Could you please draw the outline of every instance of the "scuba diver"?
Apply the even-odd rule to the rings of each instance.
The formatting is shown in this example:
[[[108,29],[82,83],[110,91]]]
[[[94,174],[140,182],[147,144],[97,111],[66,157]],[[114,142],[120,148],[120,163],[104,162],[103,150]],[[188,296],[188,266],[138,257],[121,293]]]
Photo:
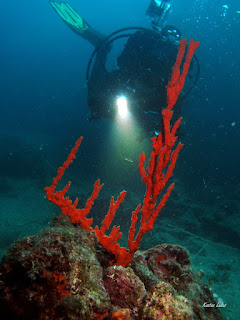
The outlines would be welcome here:
[[[167,16],[171,8],[170,2],[166,0],[151,0],[146,12],[146,14],[152,18],[152,29],[140,27],[129,27],[118,30],[107,36],[102,34],[90,26],[68,3],[64,2],[50,1],[50,3],[62,20],[76,33],[91,43],[95,48],[90,58],[87,68],[87,73],[86,78],[88,90],[88,105],[91,112],[90,120],[93,119],[106,118],[115,119],[119,116],[123,118],[130,113],[138,121],[146,136],[157,134],[161,128],[161,110],[166,106],[167,92],[166,87],[171,76],[172,69],[178,52],[178,44],[181,37],[181,32],[173,26],[168,25],[164,26]],[[126,38],[123,50],[117,58],[114,67],[108,67],[108,60],[113,47],[114,41]],[[195,67],[192,67],[197,75],[195,78],[189,78],[189,87],[187,93],[183,94],[174,113],[177,118],[180,113],[181,100],[186,97],[189,92],[195,84],[199,73],[199,64],[195,58]]]

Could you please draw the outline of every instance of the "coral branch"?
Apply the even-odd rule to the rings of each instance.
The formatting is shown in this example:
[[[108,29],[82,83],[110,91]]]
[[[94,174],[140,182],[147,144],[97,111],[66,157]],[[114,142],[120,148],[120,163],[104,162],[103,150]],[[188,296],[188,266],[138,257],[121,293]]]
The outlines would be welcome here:
[[[89,199],[87,200],[85,208],[81,209],[76,209],[76,208],[78,202],[78,198],[76,198],[73,204],[72,201],[69,197],[65,197],[66,192],[69,190],[71,182],[70,182],[64,187],[62,191],[55,191],[56,186],[58,182],[60,182],[63,175],[65,171],[72,162],[75,157],[79,147],[82,141],[83,137],[80,137],[76,142],[73,148],[70,152],[67,159],[63,164],[58,170],[57,176],[54,178],[50,187],[46,187],[45,190],[47,199],[57,205],[61,209],[63,214],[69,216],[72,222],[81,225],[85,230],[92,231],[91,225],[94,219],[87,219],[86,216],[90,211],[94,203],[94,201],[97,197],[104,184],[100,185],[100,180],[97,180],[94,185],[94,189]]]
[[[185,81],[186,76],[189,70],[190,64],[193,57],[195,51],[198,47],[200,43],[199,41],[195,42],[191,38],[188,50],[183,67],[183,69],[182,73],[180,73],[180,69],[183,59],[185,52],[187,41],[188,40],[184,39],[180,41],[178,55],[175,64],[172,69],[173,71],[171,79],[167,87],[167,108],[168,110],[172,110],[172,109],[176,103],[177,99],[183,88]]]
[[[95,233],[98,238],[100,243],[106,250],[110,252],[115,253],[115,247],[117,243],[117,241],[121,238],[122,234],[122,233],[119,232],[120,227],[118,227],[114,226],[109,236],[105,235],[105,233],[109,228],[115,215],[116,211],[117,210],[124,199],[126,194],[126,191],[122,191],[124,192],[121,192],[115,203],[113,196],[111,199],[109,210],[101,224],[102,225],[100,229],[97,225],[95,228]]]
[[[184,58],[187,43],[186,39],[180,40],[178,55],[173,69],[172,76],[167,87],[167,107],[162,112],[162,130],[157,137],[152,138],[152,150],[149,160],[149,165],[145,171],[144,164],[146,156],[142,153],[139,159],[139,171],[142,177],[142,181],[146,184],[146,190],[142,206],[140,203],[132,214],[131,225],[129,230],[128,243],[129,249],[120,246],[118,242],[122,235],[120,228],[114,225],[109,235],[106,234],[114,218],[116,211],[125,198],[126,191],[121,192],[115,203],[113,196],[111,200],[109,210],[101,224],[101,229],[96,225],[94,231],[101,245],[108,251],[114,254],[116,259],[115,264],[124,266],[125,267],[129,265],[134,254],[138,249],[143,236],[147,232],[153,229],[153,225],[157,217],[164,206],[174,187],[174,182],[169,187],[158,204],[158,199],[172,175],[178,156],[183,144],[179,143],[175,149],[173,150],[177,138],[176,133],[180,125],[182,118],[180,118],[171,126],[173,112],[172,110],[183,88],[186,76],[188,72],[191,61],[195,51],[199,45],[199,42],[195,42],[191,39],[181,73],[180,69]],[[91,226],[93,220],[86,217],[90,211],[103,185],[100,185],[100,180],[95,181],[93,193],[87,201],[85,208],[81,209],[77,209],[78,198],[73,203],[68,197],[64,198],[66,193],[70,187],[70,182],[64,187],[62,191],[55,191],[56,185],[61,179],[65,171],[75,157],[77,151],[82,141],[82,136],[77,141],[63,165],[58,170],[58,175],[54,178],[51,187],[45,188],[47,199],[51,201],[61,208],[63,214],[68,215],[73,223],[77,223],[85,229],[89,231],[93,230]],[[135,237],[135,229],[138,215],[141,210],[141,218],[139,230]]]
[[[159,204],[157,206],[157,200],[171,176],[173,172],[178,156],[183,144],[179,143],[176,149],[172,150],[177,139],[176,132],[181,122],[182,118],[179,118],[171,128],[170,122],[172,118],[173,112],[172,110],[183,88],[185,80],[193,55],[199,44],[199,42],[195,42],[191,39],[185,61],[183,67],[182,73],[179,71],[183,60],[187,43],[187,39],[180,40],[178,55],[174,66],[172,76],[167,87],[167,107],[162,112],[163,121],[162,132],[159,133],[157,137],[152,138],[152,144],[153,150],[149,159],[149,165],[147,169],[148,173],[146,174],[144,167],[145,156],[143,153],[140,157],[139,170],[143,181],[146,185],[146,191],[141,211],[142,215],[140,228],[135,239],[131,245],[131,247],[137,248],[141,241],[144,234],[152,229],[154,222],[173,190],[174,184],[170,185]],[[134,213],[134,215],[134,221],[136,218]]]

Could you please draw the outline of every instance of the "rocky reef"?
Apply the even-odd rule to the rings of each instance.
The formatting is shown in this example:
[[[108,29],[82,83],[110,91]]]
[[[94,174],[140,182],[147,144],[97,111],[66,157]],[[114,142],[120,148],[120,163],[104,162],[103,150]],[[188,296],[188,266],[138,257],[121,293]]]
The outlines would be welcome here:
[[[223,320],[219,307],[203,307],[205,302],[218,306],[209,288],[191,266],[188,252],[182,247],[165,243],[145,251],[136,251],[130,266],[126,268],[120,266],[108,265],[115,258],[103,249],[99,244],[93,232],[89,232],[76,225],[72,224],[68,217],[61,216],[56,218],[45,228],[36,235],[22,239],[11,246],[4,256],[0,264],[0,309],[4,319],[25,320],[78,320],[128,320],[132,319],[147,320],[156,320],[160,319],[181,320],[190,319],[195,320]]]

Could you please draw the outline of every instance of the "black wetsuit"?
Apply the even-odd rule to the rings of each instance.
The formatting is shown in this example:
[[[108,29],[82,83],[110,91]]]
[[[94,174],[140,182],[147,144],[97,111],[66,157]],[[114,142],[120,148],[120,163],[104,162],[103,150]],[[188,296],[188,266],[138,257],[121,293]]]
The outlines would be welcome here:
[[[177,45],[164,37],[158,32],[146,29],[136,32],[129,37],[121,54],[117,59],[118,67],[115,71],[106,72],[105,62],[109,50],[103,46],[98,52],[88,85],[88,103],[91,110],[93,118],[102,118],[100,117],[114,118],[115,112],[114,102],[119,94],[125,94],[130,102],[130,107],[134,110],[136,117],[138,117],[145,127],[148,126],[151,128],[155,113],[161,113],[162,108],[166,107],[166,87],[171,75],[172,70],[177,54]]]

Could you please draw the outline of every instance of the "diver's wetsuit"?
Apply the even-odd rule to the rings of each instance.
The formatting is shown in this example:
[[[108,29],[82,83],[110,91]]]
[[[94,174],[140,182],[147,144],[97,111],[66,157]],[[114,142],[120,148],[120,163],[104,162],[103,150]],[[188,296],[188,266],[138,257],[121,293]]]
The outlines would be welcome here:
[[[110,49],[104,47],[99,50],[91,75],[88,85],[88,103],[93,114],[93,118],[99,118],[104,117],[113,118],[115,113],[114,102],[118,95],[123,94],[127,96],[131,105],[139,119],[145,127],[149,127],[153,126],[152,122],[156,121],[155,118],[159,121],[159,115],[162,109],[166,104],[166,87],[171,75],[171,69],[174,64],[177,53],[177,45],[169,40],[161,36],[161,33],[147,29],[138,31],[131,35],[125,45],[124,49],[117,60],[118,68],[110,72],[106,72],[105,65],[106,57]]]

